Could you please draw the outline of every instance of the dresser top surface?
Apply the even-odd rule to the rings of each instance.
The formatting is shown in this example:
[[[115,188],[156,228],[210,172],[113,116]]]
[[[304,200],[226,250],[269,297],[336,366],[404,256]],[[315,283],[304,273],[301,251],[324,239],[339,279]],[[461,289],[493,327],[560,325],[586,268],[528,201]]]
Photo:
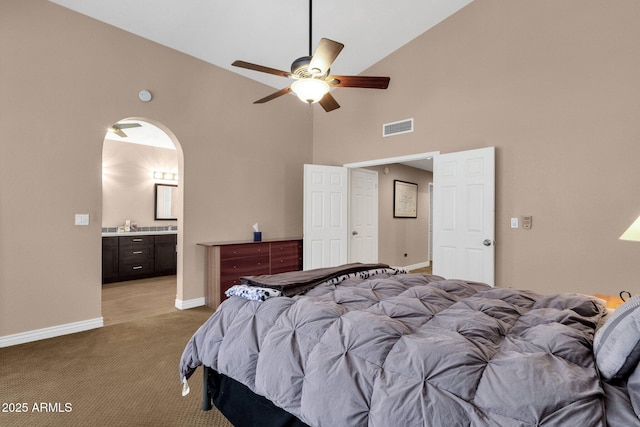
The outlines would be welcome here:
[[[294,237],[292,238],[281,238],[265,239],[256,242],[252,240],[247,240],[229,241],[221,242],[217,241],[209,242],[203,242],[197,244],[203,246],[209,247],[242,244],[267,243],[274,242],[291,241],[302,240],[302,237]]]

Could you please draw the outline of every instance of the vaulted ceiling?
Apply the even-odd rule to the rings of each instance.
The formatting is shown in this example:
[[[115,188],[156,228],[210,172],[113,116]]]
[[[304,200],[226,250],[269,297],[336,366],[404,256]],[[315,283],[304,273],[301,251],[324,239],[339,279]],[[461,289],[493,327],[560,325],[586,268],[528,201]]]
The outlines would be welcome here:
[[[55,3],[137,35],[276,88],[283,88],[289,83],[281,77],[230,66],[232,62],[238,59],[286,71],[295,59],[309,54],[309,1],[305,0],[133,0],[110,0],[98,1],[76,0],[49,0]],[[333,65],[332,73],[344,75],[357,75],[372,65],[470,3],[473,0],[317,0],[313,2],[312,37],[312,51],[316,47],[320,38],[325,37],[345,44],[345,48]]]

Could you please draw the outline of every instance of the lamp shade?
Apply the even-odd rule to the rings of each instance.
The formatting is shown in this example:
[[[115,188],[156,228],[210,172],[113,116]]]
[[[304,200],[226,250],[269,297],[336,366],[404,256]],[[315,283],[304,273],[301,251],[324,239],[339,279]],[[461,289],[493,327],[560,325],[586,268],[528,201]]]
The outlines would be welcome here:
[[[324,95],[329,92],[330,86],[323,80],[313,78],[297,79],[291,86],[291,88],[296,95],[304,102],[311,103],[315,103],[321,100]]]
[[[640,217],[638,217],[629,227],[619,238],[621,240],[636,241],[640,241]]]

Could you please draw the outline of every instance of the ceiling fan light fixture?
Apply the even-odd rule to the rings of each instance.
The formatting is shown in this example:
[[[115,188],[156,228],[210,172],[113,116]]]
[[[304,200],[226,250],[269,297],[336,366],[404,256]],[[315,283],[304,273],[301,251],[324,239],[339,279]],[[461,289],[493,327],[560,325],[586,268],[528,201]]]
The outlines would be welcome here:
[[[330,89],[329,85],[323,80],[312,78],[305,79],[300,79],[295,81],[291,86],[292,91],[296,94],[301,101],[308,103],[316,103],[322,99],[326,93],[328,93]]]

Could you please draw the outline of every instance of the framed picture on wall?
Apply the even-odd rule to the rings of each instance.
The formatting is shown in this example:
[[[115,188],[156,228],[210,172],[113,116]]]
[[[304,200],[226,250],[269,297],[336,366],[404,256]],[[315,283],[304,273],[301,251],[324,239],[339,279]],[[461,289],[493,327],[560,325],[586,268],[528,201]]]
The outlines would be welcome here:
[[[393,214],[394,218],[417,218],[417,198],[418,184],[399,180],[394,180],[394,199]]]

